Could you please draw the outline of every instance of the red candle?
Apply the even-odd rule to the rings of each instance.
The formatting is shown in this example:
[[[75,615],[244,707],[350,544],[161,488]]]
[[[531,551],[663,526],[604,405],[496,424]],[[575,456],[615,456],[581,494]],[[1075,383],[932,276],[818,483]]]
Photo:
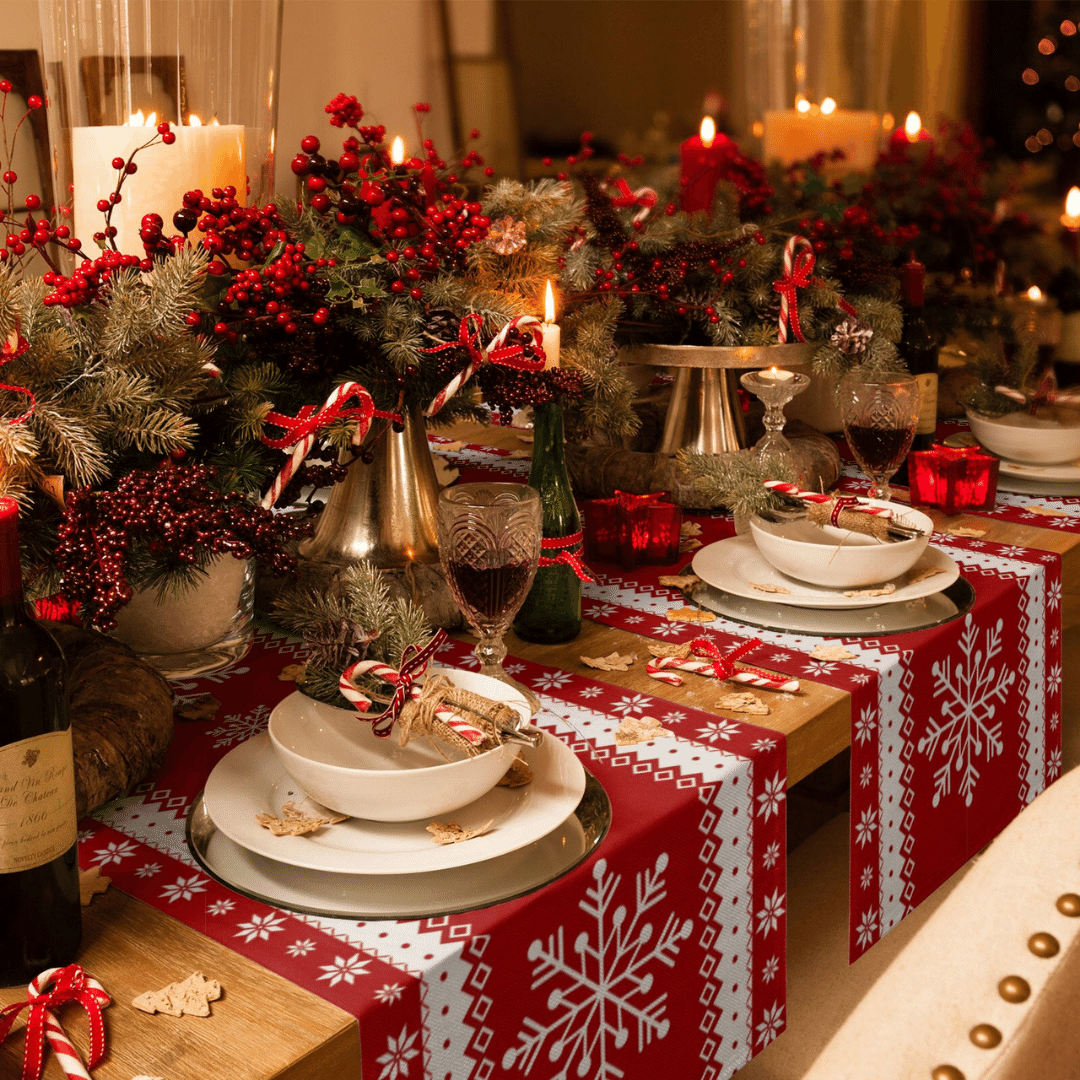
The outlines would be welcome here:
[[[903,128],[897,128],[890,137],[890,149],[894,152],[901,151],[913,143],[923,141],[933,141],[932,135],[922,127],[920,115],[912,110],[908,115]]]
[[[721,177],[727,159],[734,144],[725,134],[716,132],[715,125],[711,117],[706,116],[702,122],[699,135],[690,138],[681,145],[681,209],[687,212],[711,209],[716,186]]]

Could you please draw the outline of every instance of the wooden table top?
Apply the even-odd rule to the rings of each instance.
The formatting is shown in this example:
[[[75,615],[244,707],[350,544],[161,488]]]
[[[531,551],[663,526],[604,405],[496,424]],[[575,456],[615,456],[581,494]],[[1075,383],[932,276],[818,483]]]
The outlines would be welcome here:
[[[84,946],[79,960],[115,997],[106,1014],[110,1035],[110,1056],[94,1073],[95,1080],[129,1080],[138,1075],[176,1080],[321,1080],[326,1077],[356,1080],[360,1074],[358,1025],[351,1015],[124,893],[111,889],[84,910]],[[850,745],[850,698],[846,693],[803,679],[804,692],[789,701],[776,700],[768,717],[754,716],[754,723],[783,733],[787,739],[789,783],[794,784]],[[599,672],[581,666],[580,655],[601,656],[614,651],[646,656],[649,639],[587,621],[578,639],[559,646],[537,646],[507,634],[507,647],[513,655],[578,672],[620,687],[708,709],[707,691],[693,679],[676,688],[647,677],[642,662],[625,672]],[[1080,623],[1080,534],[966,516],[947,520],[934,511],[935,523],[984,529],[988,540],[1057,552],[1062,556],[1064,628]],[[219,980],[225,989],[223,999],[212,1004],[212,1018],[149,1016],[130,1007],[135,996],[186,977],[195,970]],[[462,424],[453,429],[453,437],[469,442],[520,449],[524,446],[514,431]],[[0,1047],[0,1076],[17,1076],[23,1039],[16,1037]],[[78,1045],[86,1046],[85,1018],[71,1007],[64,1012],[64,1024]],[[23,998],[24,989],[0,989],[0,1006]],[[46,1080],[63,1080],[63,1074],[50,1055],[45,1073]]]

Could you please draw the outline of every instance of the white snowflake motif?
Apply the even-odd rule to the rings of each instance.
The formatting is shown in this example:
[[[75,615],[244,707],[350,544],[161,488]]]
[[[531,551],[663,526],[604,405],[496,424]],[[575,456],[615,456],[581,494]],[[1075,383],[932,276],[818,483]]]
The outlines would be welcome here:
[[[778,665],[788,662],[792,659],[792,655],[784,652],[775,652],[771,658],[771,663]]]
[[[775,1039],[780,1032],[783,1021],[784,1004],[777,1003],[763,1013],[763,1020],[756,1025],[757,1037],[756,1041],[762,1045],[766,1045]]]
[[[1062,585],[1060,580],[1051,583],[1047,593],[1047,606],[1050,611],[1057,611],[1060,605],[1062,594]]]
[[[976,539],[971,539],[967,545],[971,549],[980,549],[985,547],[986,545],[985,541],[980,540]]]
[[[655,636],[663,638],[680,636],[683,632],[684,624],[679,623],[664,621],[655,623],[651,633]]]
[[[832,673],[836,667],[836,663],[832,662],[815,660],[809,660],[804,664],[804,668],[807,675],[812,676],[817,676],[826,675]]]
[[[874,878],[873,868],[868,865],[862,871],[860,879],[860,887],[865,890],[870,887]]]
[[[680,722],[686,719],[686,715],[684,712],[677,710],[673,710],[665,713],[663,717],[663,722],[668,723],[675,723]]]
[[[228,914],[235,906],[235,902],[228,899],[224,899],[213,902],[207,908],[209,914],[214,916]]]
[[[757,812],[759,816],[763,815],[766,822],[775,813],[779,814],[780,804],[786,799],[785,782],[783,777],[778,774],[771,779],[765,781],[764,790],[756,796],[760,805]]]
[[[590,616],[596,618],[601,618],[613,615],[617,610],[615,605],[608,603],[594,604],[591,609]]]
[[[579,696],[583,698],[590,699],[599,695],[602,691],[602,687],[593,685],[579,690]]]
[[[343,981],[352,986],[356,977],[369,974],[367,968],[370,961],[360,959],[359,952],[347,959],[336,955],[333,963],[328,965],[320,965],[319,969],[326,974],[318,976],[318,981],[328,981],[329,985],[332,987]]]
[[[998,702],[1004,704],[1017,676],[1003,659],[1000,669],[991,663],[1002,651],[1001,637],[1003,620],[999,619],[995,627],[986,630],[984,648],[978,645],[978,631],[969,618],[959,645],[964,658],[954,666],[952,656],[933,664],[934,698],[943,698],[941,706],[942,720],[930,720],[927,732],[917,743],[917,751],[933,759],[938,753],[943,761],[934,774],[935,787],[932,804],[937,807],[942,797],[950,793],[953,770],[959,778],[959,792],[966,806],[971,806],[974,789],[980,776],[976,761],[981,754],[988,762],[1004,750],[1000,723],[993,722]]]
[[[762,978],[764,982],[771,982],[773,978],[778,974],[780,964],[778,957],[773,956],[764,964],[762,971]]]
[[[773,749],[776,745],[776,740],[767,738],[761,738],[756,740],[751,744],[751,748],[756,752],[763,753]]]
[[[380,988],[374,991],[373,996],[376,1000],[386,1004],[391,1004],[401,999],[404,991],[404,985],[399,983],[385,984]]]
[[[105,867],[111,862],[121,863],[123,859],[137,853],[139,847],[127,840],[119,842],[109,842],[105,848],[99,849],[94,854],[100,858],[99,866]]]
[[[285,948],[287,955],[294,957],[304,957],[311,953],[316,947],[316,943],[310,939],[297,939],[295,942]]]
[[[593,883],[577,906],[595,923],[595,933],[586,931],[575,936],[572,950],[577,962],[567,957],[562,925],[554,935],[531,941],[527,955],[532,964],[532,991],[556,979],[564,985],[547,990],[543,999],[552,1018],[545,1022],[526,1016],[517,1035],[518,1045],[507,1049],[501,1058],[504,1070],[516,1066],[527,1075],[550,1039],[546,1058],[554,1064],[567,1055],[555,1080],[565,1080],[576,1060],[575,1075],[597,1080],[615,1080],[626,1075],[612,1060],[612,1052],[628,1042],[630,1020],[636,1021],[638,1051],[669,1033],[670,1021],[665,1017],[667,992],[653,994],[654,974],[648,969],[656,963],[673,968],[682,943],[694,930],[691,919],[681,921],[672,910],[657,935],[646,914],[668,897],[663,876],[670,857],[663,852],[649,868],[635,874],[635,905],[629,912],[625,905],[613,906],[623,877],[608,870],[607,859],[598,860],[592,870]]]
[[[146,863],[135,871],[136,876],[143,878],[148,878],[154,876],[162,870],[161,865],[156,863]]]
[[[509,674],[515,676],[521,674],[525,669],[525,665],[522,663],[513,663],[509,664],[504,664],[503,667],[504,671]]]
[[[1062,752],[1060,748],[1055,748],[1051,754],[1047,766],[1048,780],[1055,780],[1060,776],[1062,768]]]
[[[779,924],[779,919],[785,912],[784,903],[785,897],[777,888],[771,896],[765,897],[762,909],[757,912],[757,933],[767,935],[776,930]]]
[[[533,686],[542,690],[549,690],[559,688],[563,686],[570,681],[571,677],[568,673],[555,670],[535,676],[531,681]]]
[[[866,787],[870,785],[873,775],[872,765],[864,764],[860,772],[860,787]]]
[[[77,831],[77,838],[80,843],[87,841],[96,835],[97,829],[95,828],[91,828],[89,829],[82,829]]]
[[[409,1076],[409,1062],[420,1054],[420,1050],[414,1045],[419,1032],[408,1033],[407,1028],[403,1027],[400,1036],[396,1039],[392,1036],[387,1039],[387,1051],[375,1059],[383,1067],[379,1074],[379,1080],[395,1080],[399,1077]]]
[[[778,842],[772,842],[765,850],[762,855],[762,863],[765,868],[769,870],[773,869],[779,860],[780,856],[780,846]]]
[[[741,729],[739,725],[729,720],[722,719],[717,721],[708,721],[706,726],[698,729],[697,734],[699,739],[712,743],[718,740],[729,740],[732,735],[740,733]]]
[[[863,708],[855,726],[855,741],[861,745],[872,740],[877,722],[875,706],[871,705]]]
[[[998,548],[998,554],[1006,557],[1015,558],[1021,558],[1025,556],[1026,549],[1022,547],[1014,545],[1004,545]]]
[[[871,673],[866,671],[859,671],[850,675],[850,677],[852,682],[857,685],[866,685],[871,679]]]
[[[1054,664],[1049,670],[1046,676],[1046,683],[1048,692],[1055,695],[1061,691],[1062,683],[1062,669],[1060,664]]]
[[[856,929],[858,943],[860,947],[865,947],[872,943],[877,937],[877,914],[873,909],[869,909],[864,914]]]
[[[1052,647],[1057,647],[1060,637],[1060,632],[1059,627],[1055,625],[1051,629],[1049,637],[1050,643]]]
[[[877,812],[870,809],[863,810],[859,821],[856,825],[856,838],[860,847],[864,846],[872,840],[874,832],[877,827]]]
[[[1060,720],[1060,716],[1058,710],[1054,709],[1051,713],[1049,719],[1050,731],[1057,731]]]
[[[174,884],[165,886],[160,895],[162,899],[168,899],[170,904],[179,899],[188,900],[192,899],[195,894],[205,892],[208,880],[197,874],[186,879],[180,876]]]
[[[262,732],[267,726],[270,710],[268,705],[261,704],[248,714],[233,714],[226,717],[223,725],[210,730],[207,734],[218,737],[213,744],[214,748],[241,743]]]
[[[280,924],[285,922],[285,917],[268,914],[264,916],[253,914],[248,922],[241,922],[237,924],[239,929],[234,936],[243,938],[246,944],[258,939],[268,940],[272,932],[282,932],[283,928]]]
[[[619,702],[611,706],[611,712],[618,713],[627,716],[633,713],[643,713],[646,708],[650,707],[652,699],[640,694],[621,698]]]

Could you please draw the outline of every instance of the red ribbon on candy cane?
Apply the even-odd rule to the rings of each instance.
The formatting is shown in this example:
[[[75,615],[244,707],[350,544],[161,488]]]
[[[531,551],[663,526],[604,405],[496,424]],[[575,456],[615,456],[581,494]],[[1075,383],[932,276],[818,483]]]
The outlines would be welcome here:
[[[12,362],[26,352],[29,348],[29,342],[15,329],[0,349],[0,366]],[[4,390],[24,394],[29,398],[30,406],[24,413],[8,421],[9,426],[14,426],[25,422],[33,413],[36,407],[36,399],[33,393],[26,387],[4,383],[0,383],[0,390]]]
[[[434,655],[447,638],[445,631],[440,629],[423,649],[411,644],[404,650],[400,664],[397,669],[378,661],[358,661],[345,669],[339,679],[339,689],[342,695],[353,704],[358,712],[371,721],[374,734],[381,738],[388,737],[405,701],[408,696],[419,696],[419,688],[415,695],[411,694],[415,681],[425,673]],[[354,678],[369,673],[394,686],[394,693],[388,706],[377,715],[367,716],[373,701],[355,685]]]
[[[735,668],[735,662],[762,645],[760,639],[751,639],[726,654],[721,653],[715,643],[706,638],[697,638],[690,643],[691,657],[668,656],[654,657],[647,663],[646,672],[653,678],[674,686],[682,686],[683,679],[671,669],[692,672],[705,676],[728,680],[761,688],[793,693],[799,690],[799,681],[783,675],[777,675],[751,667]]]
[[[820,504],[834,503],[830,522],[835,526],[841,510],[846,509],[875,516],[892,517],[892,509],[887,507],[876,507],[860,502],[856,496],[834,496],[800,489],[797,485],[782,481],[768,480],[762,483],[766,489],[801,501]]]
[[[262,501],[262,506],[268,509],[274,506],[282,492],[311,451],[318,431],[337,419],[358,417],[358,429],[352,440],[358,446],[365,438],[374,417],[400,422],[401,418],[399,414],[376,409],[369,393],[361,384],[346,381],[334,390],[320,409],[307,405],[303,406],[294,418],[273,411],[266,416],[266,423],[281,428],[286,434],[279,438],[261,437],[264,444],[275,449],[286,449],[292,447],[292,454],[279,473]],[[351,398],[356,398],[358,405],[346,409],[345,404]]]
[[[553,558],[541,555],[538,561],[538,567],[547,567],[555,565],[568,565],[581,581],[591,583],[595,581],[580,558],[583,545],[583,531],[579,531],[564,537],[542,539],[541,546],[543,550],[562,549]]]
[[[540,320],[532,316],[519,316],[509,321],[481,353],[478,347],[482,319],[478,314],[470,313],[460,321],[458,340],[423,350],[429,353],[439,352],[447,348],[463,345],[469,350],[470,362],[439,392],[425,411],[427,417],[434,416],[478,370],[484,360],[521,371],[539,371],[545,369],[545,358],[533,360],[526,357],[524,348],[521,344],[507,345],[509,335],[514,329],[527,330],[537,347],[542,348],[542,332]]]
[[[621,209],[637,206],[641,208],[634,218],[635,221],[643,220],[655,207],[658,201],[658,195],[656,191],[648,187],[641,187],[633,191],[624,178],[620,178],[614,183],[620,193],[610,199],[612,206]]]
[[[816,280],[812,275],[816,260],[812,244],[803,236],[791,236],[785,244],[783,254],[783,272],[781,278],[773,283],[774,290],[780,294],[780,306],[778,332],[779,344],[787,344],[789,335],[788,323],[797,341],[805,343],[806,339],[802,332],[798,315],[797,294],[798,288],[805,288]],[[858,311],[849,303],[841,298],[837,306],[853,318],[858,318]]]
[[[29,1008],[21,1080],[40,1080],[44,1067],[45,1044],[47,1040],[66,1076],[71,1080],[91,1080],[78,1051],[67,1037],[53,1011],[69,1002],[76,1002],[86,1010],[89,1019],[90,1047],[88,1066],[91,1070],[98,1065],[104,1056],[106,1043],[102,1009],[112,1001],[101,985],[79,966],[74,964],[67,967],[48,969],[37,976],[28,987],[27,1001],[14,1003],[0,1010],[0,1044],[6,1039],[16,1018],[23,1009]]]
[[[840,515],[845,509],[857,509],[859,504],[859,499],[854,496],[840,496],[835,497],[830,514],[830,524],[835,527],[839,527],[838,523]]]

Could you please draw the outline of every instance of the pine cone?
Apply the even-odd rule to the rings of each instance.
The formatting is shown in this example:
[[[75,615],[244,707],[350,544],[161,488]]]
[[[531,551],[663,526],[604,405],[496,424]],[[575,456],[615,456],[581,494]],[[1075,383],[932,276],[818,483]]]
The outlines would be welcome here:
[[[866,351],[874,332],[872,327],[858,320],[848,317],[843,320],[836,328],[830,338],[830,343],[846,355],[858,355]]]
[[[454,312],[447,308],[439,308],[431,310],[428,314],[423,334],[434,344],[438,344],[458,340],[459,336],[460,319]]]

